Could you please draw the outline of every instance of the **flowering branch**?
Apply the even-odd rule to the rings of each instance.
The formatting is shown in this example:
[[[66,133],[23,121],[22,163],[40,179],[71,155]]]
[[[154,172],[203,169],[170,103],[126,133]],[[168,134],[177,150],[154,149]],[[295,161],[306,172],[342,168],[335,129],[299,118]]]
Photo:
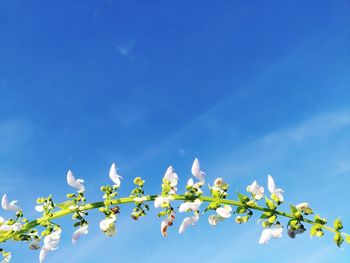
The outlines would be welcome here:
[[[149,209],[148,202],[154,202],[155,208],[163,208],[157,215],[163,218],[160,229],[162,236],[167,236],[168,227],[172,226],[175,219],[176,212],[171,203],[175,201],[182,201],[178,213],[193,212],[193,216],[187,217],[182,221],[179,230],[180,235],[186,228],[197,223],[201,215],[211,211],[215,212],[208,217],[209,224],[214,226],[236,213],[235,222],[239,224],[246,223],[252,216],[254,212],[261,212],[260,219],[263,230],[259,242],[261,244],[267,244],[271,238],[280,238],[286,226],[289,237],[293,238],[306,231],[305,225],[310,225],[310,236],[322,237],[325,230],[334,234],[334,241],[339,248],[344,240],[350,244],[350,235],[341,231],[343,227],[341,220],[336,218],[332,226],[327,225],[327,220],[317,215],[312,219],[306,218],[314,212],[306,201],[297,205],[290,205],[290,212],[284,212],[277,209],[284,202],[283,189],[277,188],[273,177],[268,175],[268,189],[270,193],[269,197],[264,194],[264,188],[255,181],[247,187],[248,196],[237,192],[238,200],[227,199],[229,186],[220,177],[215,180],[213,186],[209,186],[211,196],[204,196],[202,191],[205,181],[205,173],[200,170],[199,162],[196,158],[191,169],[192,175],[199,181],[195,182],[193,178],[188,179],[185,194],[177,194],[177,184],[179,179],[172,166],[169,166],[163,178],[161,195],[145,195],[143,188],[145,181],[138,177],[134,179],[135,188],[131,192],[129,197],[117,197],[122,177],[118,175],[115,163],[111,167],[109,175],[114,184],[100,187],[104,193],[102,202],[86,203],[85,190],[82,179],[76,179],[70,170],[67,174],[67,182],[69,186],[77,189],[76,193],[67,194],[67,201],[55,204],[51,195],[46,198],[38,198],[35,209],[43,215],[30,222],[23,216],[23,212],[17,205],[17,201],[8,202],[7,194],[3,195],[1,206],[5,210],[15,212],[15,217],[7,220],[0,216],[0,243],[10,240],[29,242],[29,248],[35,250],[40,249],[39,261],[43,262],[48,252],[56,249],[63,229],[52,220],[69,215],[75,220],[74,226],[78,228],[72,235],[72,243],[75,244],[81,235],[87,234],[89,225],[86,217],[89,210],[98,209],[105,217],[100,223],[100,230],[110,237],[116,233],[115,225],[121,205],[129,203],[135,204],[131,217],[135,220],[145,215]],[[8,263],[12,257],[11,253],[0,248],[4,259],[0,263]],[[278,218],[285,218],[289,221],[284,228]],[[207,206],[201,214],[199,209],[202,203],[207,203]],[[264,205],[258,204],[265,196]],[[40,245],[40,240],[44,238],[44,245]],[[45,229],[39,233],[37,227]]]

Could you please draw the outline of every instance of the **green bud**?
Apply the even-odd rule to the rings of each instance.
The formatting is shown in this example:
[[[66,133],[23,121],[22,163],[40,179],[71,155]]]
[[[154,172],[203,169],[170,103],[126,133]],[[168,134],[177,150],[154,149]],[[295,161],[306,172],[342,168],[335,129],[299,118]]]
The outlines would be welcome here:
[[[323,230],[318,226],[314,225],[315,226],[312,226],[310,230],[310,234],[311,236],[322,237],[324,234]]]
[[[293,230],[296,230],[300,228],[301,226],[300,222],[294,219],[293,219],[289,221],[289,224]]]
[[[340,247],[344,240],[344,238],[338,233],[337,232],[334,236],[334,241],[338,247]]]
[[[167,211],[165,210],[163,211],[162,211],[158,213],[158,217],[162,217],[166,215],[167,213]]]
[[[244,207],[237,207],[236,212],[236,213],[240,214],[244,214],[246,212],[246,208]]]
[[[135,185],[137,185],[141,187],[144,185],[144,179],[143,181],[141,177],[136,177],[133,182],[134,182]]]
[[[263,221],[262,223],[262,227],[265,228],[272,226],[270,225],[272,224],[267,221]]]
[[[314,220],[315,222],[323,225],[327,224],[327,222],[326,218],[322,218],[318,215],[315,215]]]
[[[240,202],[243,204],[247,203],[249,201],[249,197],[247,196],[237,192],[238,197]]]
[[[211,202],[210,204],[209,202],[208,209],[211,210],[216,210],[219,206],[220,208],[220,204],[216,202]]]
[[[66,197],[69,198],[74,198],[75,196],[75,194],[69,193],[71,194],[67,194]]]
[[[251,207],[256,207],[257,206],[257,202],[256,204],[255,200],[251,200],[246,203],[246,204]]]
[[[343,227],[341,220],[338,218],[334,221],[334,228],[337,230],[341,230]]]
[[[294,213],[295,218],[299,220],[301,220],[303,218],[302,214],[298,211]]]
[[[274,210],[276,209],[276,206],[274,202],[266,197],[265,198],[266,204],[269,209]]]
[[[235,218],[235,222],[239,224],[246,223],[248,221],[249,217],[247,216],[238,216]]]
[[[102,192],[104,192],[108,189],[104,186],[100,186],[102,187],[100,188]]]
[[[76,222],[75,224],[74,222],[74,227],[76,227],[80,226],[81,223],[80,222]]]
[[[211,190],[211,193],[212,197],[217,198],[219,198],[220,192],[219,190]]]
[[[272,224],[276,221],[277,217],[278,216],[274,215],[268,218],[268,222]]]
[[[41,204],[45,202],[45,199],[42,197],[38,198],[37,199],[37,204]]]

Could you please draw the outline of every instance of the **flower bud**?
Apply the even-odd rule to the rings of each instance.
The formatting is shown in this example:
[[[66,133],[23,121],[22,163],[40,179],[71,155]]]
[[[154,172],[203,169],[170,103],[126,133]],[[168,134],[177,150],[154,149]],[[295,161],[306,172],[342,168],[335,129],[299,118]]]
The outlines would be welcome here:
[[[341,220],[338,218],[334,221],[334,228],[337,230],[341,230],[343,227]]]
[[[277,217],[276,215],[272,215],[272,216],[268,218],[268,222],[272,224],[276,221]]]
[[[334,236],[334,241],[338,247],[340,247],[344,240],[344,239],[341,235],[340,233],[336,233]]]
[[[41,204],[45,202],[45,199],[42,197],[38,198],[37,199],[37,204]]]
[[[75,196],[75,194],[69,193],[71,194],[67,194],[66,197],[69,198],[74,198]]]

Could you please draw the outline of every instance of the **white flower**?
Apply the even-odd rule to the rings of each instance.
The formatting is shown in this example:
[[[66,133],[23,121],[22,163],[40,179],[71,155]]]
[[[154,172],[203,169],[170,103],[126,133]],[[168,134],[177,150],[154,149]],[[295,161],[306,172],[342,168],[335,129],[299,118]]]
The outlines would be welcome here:
[[[172,166],[169,166],[166,171],[164,175],[163,179],[165,179],[171,183],[169,184],[173,187],[176,187],[178,183],[179,177],[178,179],[178,175],[175,172]]]
[[[274,180],[271,175],[268,175],[268,189],[271,194],[275,196],[281,202],[285,201],[284,200],[284,198],[282,194],[285,191],[279,188],[276,188],[276,185]]]
[[[208,219],[209,224],[213,226],[216,226],[218,222],[222,221],[225,219],[221,217],[222,216],[212,214],[212,215],[209,216]]]
[[[195,225],[195,223],[199,220],[199,216],[197,215],[190,217],[186,217],[182,222],[179,229],[179,234],[181,234],[185,231],[187,227],[191,225]]]
[[[179,208],[179,212],[181,213],[183,212],[194,211],[198,211],[201,204],[202,203],[200,199],[197,199],[193,202],[188,202],[188,201],[181,204]]]
[[[159,196],[155,199],[154,204],[155,208],[157,208],[161,207],[170,203],[170,201],[174,200],[175,199],[171,196]]]
[[[161,223],[161,229],[160,229],[163,236],[166,237],[167,235],[167,228],[172,225],[175,218],[175,213],[173,212],[171,212],[169,216],[164,219]]]
[[[9,263],[11,261],[12,255],[11,253],[7,253],[9,254],[0,262],[3,263]]]
[[[34,241],[30,243],[29,248],[32,250],[37,250],[41,247],[39,243],[40,241],[40,239],[35,239]]]
[[[74,188],[78,189],[78,192],[84,192],[85,189],[83,184],[84,182],[84,180],[80,179],[75,179],[75,178],[71,170],[68,170],[67,175],[67,181],[68,185]]]
[[[296,204],[296,209],[301,212],[303,212],[307,215],[312,214],[313,212],[312,208],[310,206],[307,202],[302,202],[304,203],[301,203],[297,205]]]
[[[217,187],[221,187],[224,182],[222,178],[216,178],[214,182],[214,186]]]
[[[82,226],[73,233],[72,240],[72,242],[74,245],[82,234],[88,234],[88,225],[86,224]]]
[[[40,263],[42,263],[46,257],[47,253],[50,251],[56,250],[61,236],[61,229],[58,230],[48,235],[44,238],[44,245],[41,249],[39,256],[39,259]]]
[[[258,200],[262,198],[263,198],[264,194],[264,187],[258,185],[257,181],[255,180],[251,185],[247,186],[247,191],[251,193],[256,200]]]
[[[44,210],[44,206],[42,205],[36,205],[35,208],[36,211],[39,212],[43,212]]]
[[[15,204],[19,201],[15,200],[14,200],[10,202],[8,201],[7,196],[5,193],[2,198],[2,200],[1,204],[3,209],[9,211],[13,211],[15,212],[20,210],[22,209]]]
[[[121,183],[122,175],[121,177],[118,173],[117,175],[117,170],[116,165],[114,162],[111,166],[109,173],[109,175],[110,179],[114,182],[114,186],[119,187],[120,187]]]
[[[116,231],[115,223],[116,219],[116,218],[113,214],[112,216],[105,219],[101,221],[99,225],[101,230],[108,236],[112,236],[115,235]]]
[[[192,186],[194,185],[194,181],[193,178],[190,178],[187,182],[187,186],[193,187]]]
[[[283,230],[283,227],[279,225],[274,226],[276,227],[266,228],[262,231],[262,233],[259,242],[259,244],[268,244],[268,241],[272,238],[281,238]]]
[[[228,205],[224,205],[223,207],[220,207],[216,209],[217,214],[223,218],[227,218],[231,217],[232,211],[232,207]]]
[[[136,197],[132,200],[135,202],[141,203],[145,201],[147,201],[147,197],[145,196],[141,196],[143,197]]]
[[[1,224],[0,229],[0,231],[13,231],[17,232],[17,231],[21,230],[22,226],[22,224],[18,222],[15,223],[11,225],[9,225],[5,223]]]
[[[0,227],[3,222],[4,224],[5,219],[4,218],[0,216]]]
[[[205,174],[204,172],[200,170],[200,166],[199,161],[196,157],[193,163],[191,171],[193,176],[197,178],[200,182],[204,183],[205,181],[205,177],[204,179]]]

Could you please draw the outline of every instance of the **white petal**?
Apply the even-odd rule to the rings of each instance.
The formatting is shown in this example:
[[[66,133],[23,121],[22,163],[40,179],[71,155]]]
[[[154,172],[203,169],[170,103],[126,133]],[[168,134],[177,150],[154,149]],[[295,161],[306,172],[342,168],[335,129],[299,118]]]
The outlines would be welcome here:
[[[8,211],[12,211],[15,212],[20,210],[20,207],[19,207],[15,204],[19,201],[15,200],[14,200],[10,202],[9,202],[6,194],[4,194],[2,198],[2,200],[1,204],[3,209]]]
[[[8,201],[7,196],[5,193],[2,198],[2,202],[1,203],[2,207],[4,210],[8,210],[8,203],[9,205]]]
[[[277,226],[269,229],[271,229],[271,234],[273,238],[281,238],[282,236],[283,231],[283,227],[281,226]]]
[[[42,263],[46,257],[46,256],[49,251],[50,250],[44,247],[42,247],[40,251],[39,258],[39,262]]]
[[[167,169],[163,178],[169,181],[171,186],[176,186],[179,178],[178,179],[178,175],[175,172],[172,166],[169,166]]]
[[[190,217],[186,217],[182,222],[179,229],[179,234],[181,234],[185,231],[187,227],[191,225],[196,225],[194,224],[198,221],[199,217],[200,216],[194,216]]]
[[[224,205],[224,207],[220,207],[216,209],[217,214],[222,217],[224,218],[228,218],[231,217],[232,210],[231,206],[227,205]]]
[[[82,234],[88,234],[88,225],[84,225],[82,226],[73,233],[72,240],[72,242],[74,245]]]
[[[259,241],[259,244],[268,244],[268,242],[271,238],[272,237],[271,230],[268,228],[267,228],[263,230]]]
[[[215,226],[216,226],[219,221],[223,221],[223,218],[217,215],[211,215],[208,217],[208,221],[210,225]]]
[[[276,189],[276,185],[274,180],[271,175],[268,175],[268,189],[270,193],[274,193]]]
[[[70,169],[67,173],[67,181],[68,185],[77,189],[78,189],[79,192],[84,192],[85,188],[83,184],[81,183],[85,182],[81,179],[75,179],[75,178],[71,170]]]
[[[120,187],[121,183],[121,180],[119,179],[123,178],[121,176],[117,174],[117,170],[116,165],[114,162],[111,166],[109,173],[109,175],[110,179],[114,182],[115,186]]]
[[[187,182],[187,186],[193,186],[194,185],[194,181],[193,178],[190,178]]]
[[[44,209],[43,205],[37,205],[36,207],[35,205],[35,210],[38,212],[43,212],[44,210]]]
[[[179,212],[181,213],[186,212],[191,208],[191,202],[185,202],[181,204],[179,208]]]
[[[194,177],[196,177],[199,181],[204,183],[205,179],[205,177],[204,179],[205,174],[204,172],[200,170],[199,160],[196,157],[193,163],[191,171]]]
[[[4,218],[0,216],[0,224],[1,224],[6,220]]]
[[[310,208],[309,204],[306,202],[302,202],[304,203],[301,203],[297,205],[296,206],[297,210],[301,211],[305,211],[303,210]]]

